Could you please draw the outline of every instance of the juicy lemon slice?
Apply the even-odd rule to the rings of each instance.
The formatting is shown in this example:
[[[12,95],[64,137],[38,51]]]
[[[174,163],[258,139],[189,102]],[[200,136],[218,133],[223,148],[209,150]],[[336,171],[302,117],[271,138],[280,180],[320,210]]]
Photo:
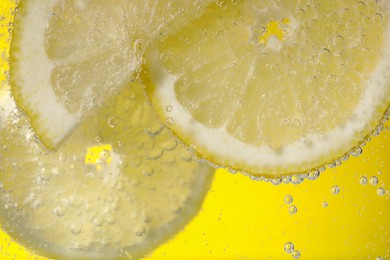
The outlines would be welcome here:
[[[2,227],[20,243],[48,257],[72,259],[84,259],[88,258],[105,259],[120,257],[138,258],[151,250],[181,229],[198,212],[212,177],[212,171],[210,167],[192,162],[192,155],[182,145],[175,142],[165,128],[156,121],[157,115],[147,102],[140,85],[134,85],[121,91],[119,95],[108,99],[105,107],[98,110],[96,115],[85,117],[84,121],[78,125],[63,145],[55,152],[48,151],[38,142],[28,124],[28,118],[16,110],[9,115],[5,125],[0,134],[1,145],[0,154],[0,198],[2,206],[0,212]],[[12,99],[8,98],[8,102],[2,102],[1,105],[12,104]]]
[[[221,1],[209,8],[203,16],[160,43],[148,52],[147,71],[143,74],[152,100],[175,134],[186,143],[192,146],[200,156],[217,164],[252,173],[273,176],[304,172],[326,164],[341,157],[368,135],[375,125],[379,122],[390,102],[390,5],[388,1],[274,1]]]
[[[193,0],[177,1],[168,0],[156,1],[135,0],[131,1],[109,0],[50,0],[46,1],[28,0],[21,3],[15,21],[11,51],[10,69],[14,96],[19,107],[29,115],[34,130],[46,146],[53,148],[61,142],[88,112],[100,106],[109,95],[117,92],[123,86],[134,79],[141,64],[143,51],[148,42],[171,33],[188,20],[198,15],[209,0],[197,1]]]

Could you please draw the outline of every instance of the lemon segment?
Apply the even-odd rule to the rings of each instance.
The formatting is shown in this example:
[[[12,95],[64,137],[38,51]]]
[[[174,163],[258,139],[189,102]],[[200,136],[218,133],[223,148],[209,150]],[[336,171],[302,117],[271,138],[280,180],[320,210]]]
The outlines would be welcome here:
[[[156,46],[148,52],[147,73],[143,73],[151,99],[163,117],[170,119],[170,127],[179,138],[195,149],[199,156],[220,165],[257,174],[273,176],[304,172],[328,163],[342,156],[366,137],[381,119],[390,102],[390,23],[388,2],[365,1],[364,6],[354,1],[328,1],[324,3],[309,1],[272,1],[267,7],[253,0],[225,4],[224,9],[216,5],[209,7],[204,15]],[[269,35],[260,29],[269,27]]]
[[[0,211],[1,227],[18,242],[42,255],[53,258],[89,259],[138,258],[148,253],[180,230],[198,211],[210,184],[213,171],[209,166],[192,162],[192,155],[184,146],[172,140],[170,134],[157,120],[157,116],[145,97],[141,85],[133,84],[116,95],[109,98],[102,108],[79,124],[65,142],[55,152],[49,151],[38,142],[28,124],[28,118],[15,109],[6,117],[6,123],[0,132],[1,147],[0,152],[0,200],[3,206]],[[13,103],[12,99],[8,96],[8,103]]]
[[[54,148],[63,140],[82,119],[87,114],[101,106],[107,97],[118,92],[124,85],[134,80],[142,62],[142,54],[149,42],[165,37],[190,20],[200,15],[209,1],[196,1],[192,0],[182,1],[140,1],[101,0],[97,1],[77,0],[66,1],[62,0],[51,0],[47,1],[30,0],[21,2],[15,18],[10,54],[10,69],[13,94],[18,105],[30,118],[31,125],[46,147]]]

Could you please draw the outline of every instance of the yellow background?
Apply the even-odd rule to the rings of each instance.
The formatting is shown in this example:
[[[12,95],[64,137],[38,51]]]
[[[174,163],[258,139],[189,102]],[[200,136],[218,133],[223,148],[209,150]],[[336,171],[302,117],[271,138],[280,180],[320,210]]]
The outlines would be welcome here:
[[[284,184],[276,186],[269,183],[252,181],[248,178],[240,175],[234,175],[221,170],[217,171],[214,181],[201,211],[186,228],[167,243],[161,246],[145,259],[292,259],[292,256],[284,251],[284,244],[291,241],[301,253],[301,259],[375,259],[380,256],[386,259],[390,258],[390,126],[388,122],[385,131],[378,137],[374,137],[363,150],[363,155],[357,158],[351,158],[340,167],[326,170],[319,179],[312,181],[306,180],[300,185]],[[7,63],[10,35],[9,28],[16,1],[0,0],[0,82],[6,78],[8,67]],[[0,232],[0,259],[42,259],[16,243],[4,233]],[[358,182],[362,176],[377,176],[380,182],[376,185],[363,185]],[[283,201],[286,194],[293,195],[293,204],[299,209],[295,215],[289,214],[289,205]],[[337,184],[341,190],[339,194],[332,194],[331,187]],[[381,187],[386,190],[385,196],[379,196],[376,190]],[[329,204],[326,208],[322,205],[325,201]]]

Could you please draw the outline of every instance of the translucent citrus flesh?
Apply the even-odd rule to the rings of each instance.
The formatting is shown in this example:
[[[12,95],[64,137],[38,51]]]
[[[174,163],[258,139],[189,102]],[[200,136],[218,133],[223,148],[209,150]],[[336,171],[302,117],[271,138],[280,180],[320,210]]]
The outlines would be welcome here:
[[[0,152],[0,199],[3,206],[0,212],[2,227],[19,242],[46,256],[58,258],[95,258],[132,257],[137,258],[148,252],[182,228],[199,209],[212,177],[212,172],[209,167],[192,162],[192,155],[181,145],[172,140],[171,136],[157,120],[152,107],[146,103],[141,86],[135,84],[121,91],[119,95],[109,98],[102,109],[87,117],[72,133],[64,144],[55,152],[50,152],[41,145],[28,125],[28,119],[15,109],[0,130],[1,147]],[[8,96],[8,103],[12,105],[12,100]],[[0,102],[3,108],[7,102]]]
[[[165,118],[170,118],[171,128],[178,137],[194,147],[200,156],[222,165],[257,173],[276,175],[306,171],[340,157],[365,137],[379,121],[390,101],[390,34],[389,3],[370,1],[361,2],[351,1],[245,1],[227,1],[210,7],[203,16],[162,42],[149,52],[148,73],[144,73],[145,79],[151,86],[149,92],[153,102]]]
[[[14,95],[19,107],[28,114],[35,131],[46,146],[53,148],[59,144],[81,120],[83,116],[101,105],[109,95],[118,92],[125,84],[135,79],[142,60],[142,53],[148,42],[174,32],[182,24],[198,16],[209,1],[196,1],[192,0],[180,1],[144,1],[100,0],[96,1],[78,0],[65,1],[59,0],[40,1],[36,0],[28,0],[21,3],[15,21],[11,51],[11,77]]]

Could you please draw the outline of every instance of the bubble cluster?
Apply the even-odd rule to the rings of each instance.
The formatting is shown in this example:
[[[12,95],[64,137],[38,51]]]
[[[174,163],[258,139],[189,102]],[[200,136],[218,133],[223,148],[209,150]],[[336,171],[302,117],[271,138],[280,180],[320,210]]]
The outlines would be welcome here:
[[[284,250],[287,254],[291,254],[291,256],[295,259],[299,259],[301,255],[300,252],[301,251],[296,250],[294,244],[291,242],[286,242],[284,246]]]

